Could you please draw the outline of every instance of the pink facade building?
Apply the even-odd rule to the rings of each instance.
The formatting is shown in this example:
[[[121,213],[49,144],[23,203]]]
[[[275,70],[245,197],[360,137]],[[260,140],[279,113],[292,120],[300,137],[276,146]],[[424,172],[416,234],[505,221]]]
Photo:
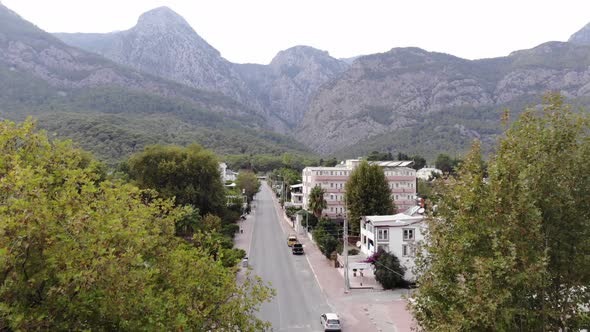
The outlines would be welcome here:
[[[327,207],[322,213],[331,218],[338,218],[346,216],[346,208],[344,203],[346,182],[354,169],[358,166],[361,160],[353,159],[355,160],[348,160],[334,167],[307,167],[302,171],[303,189],[303,208],[308,210],[309,199],[309,195],[312,189],[317,185],[322,187],[326,193],[324,197],[327,203]],[[403,211],[412,206],[416,205],[416,171],[409,167],[414,162],[410,161],[374,161],[368,163],[377,164],[382,167],[391,191],[391,197],[397,207],[399,212]]]

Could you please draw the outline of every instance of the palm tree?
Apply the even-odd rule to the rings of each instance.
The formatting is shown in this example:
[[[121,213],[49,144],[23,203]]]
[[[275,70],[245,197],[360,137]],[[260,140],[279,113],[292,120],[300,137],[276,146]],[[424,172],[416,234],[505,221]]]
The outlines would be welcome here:
[[[309,201],[309,207],[313,213],[317,218],[320,218],[323,210],[327,207],[327,203],[324,198],[325,190],[320,187],[316,185],[310,192]]]

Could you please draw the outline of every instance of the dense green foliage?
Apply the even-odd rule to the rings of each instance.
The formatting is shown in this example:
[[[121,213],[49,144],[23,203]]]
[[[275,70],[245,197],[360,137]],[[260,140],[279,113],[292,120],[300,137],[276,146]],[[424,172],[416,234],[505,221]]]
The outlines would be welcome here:
[[[327,207],[327,202],[324,197],[325,193],[326,193],[324,189],[320,186],[316,185],[311,191],[309,195],[308,201],[308,207],[313,213],[316,218],[320,218],[323,210]]]
[[[461,160],[457,158],[453,158],[446,154],[442,153],[437,156],[435,163],[435,168],[439,169],[445,174],[453,174],[456,172],[456,168],[460,165]]]
[[[281,169],[289,169],[300,174],[303,168],[307,166],[316,166],[319,162],[317,158],[310,154],[298,152],[299,153],[285,153],[273,155],[265,153],[233,155],[228,155],[224,156],[224,160],[231,169],[249,169],[256,173],[263,173]]]
[[[221,260],[215,260],[207,250],[212,247],[195,247],[175,235],[176,222],[192,213],[189,207],[174,207],[173,202],[154,195],[153,191],[143,191],[129,184],[103,180],[99,164],[65,142],[50,142],[44,133],[35,132],[33,123],[29,121],[20,126],[5,121],[0,126],[0,331],[51,330],[139,331],[185,330],[202,331],[222,330],[261,331],[269,326],[255,317],[255,313],[272,292],[257,279],[248,278],[241,284],[236,283],[235,268],[223,268]]]
[[[330,220],[326,218],[321,218],[316,226],[312,232],[314,240],[318,246],[320,250],[326,258],[331,258],[332,254],[336,251],[339,245],[340,241],[340,230],[337,224]]]
[[[404,279],[405,270],[401,265],[399,259],[392,253],[387,252],[382,249],[380,249],[371,257],[367,260],[375,266],[375,272],[374,272],[376,281],[380,283],[384,289],[392,289],[406,286],[408,284]]]
[[[362,161],[352,172],[346,184],[346,191],[345,196],[348,212],[348,219],[351,226],[351,234],[359,234],[359,221],[362,216],[373,215],[386,215],[391,214],[396,210],[395,205],[391,197],[389,186],[382,168],[377,165],[371,165],[366,161]]]
[[[261,184],[257,177],[252,171],[243,170],[239,172],[236,183],[241,192],[245,194],[247,198],[248,203],[251,202],[254,196],[260,189]]]
[[[198,145],[194,144],[185,148],[176,146],[164,146],[158,145],[145,147],[144,151],[132,156],[128,162],[128,175],[140,188],[157,190],[164,198],[174,198],[177,205],[190,205],[200,210],[202,214],[212,213],[220,215],[225,205],[225,192],[220,175],[216,156]]]
[[[497,154],[491,159],[488,168],[489,175],[484,182],[484,171],[479,144],[475,145],[459,169],[457,178],[447,179],[439,190],[437,215],[430,220],[425,249],[428,254],[420,253],[418,261],[419,289],[413,309],[416,318],[424,330],[441,331],[556,331],[577,330],[590,324],[587,308],[590,301],[590,293],[587,288],[590,283],[590,161],[590,118],[573,113],[559,95],[550,95],[545,98],[542,114],[528,108],[500,141]]]

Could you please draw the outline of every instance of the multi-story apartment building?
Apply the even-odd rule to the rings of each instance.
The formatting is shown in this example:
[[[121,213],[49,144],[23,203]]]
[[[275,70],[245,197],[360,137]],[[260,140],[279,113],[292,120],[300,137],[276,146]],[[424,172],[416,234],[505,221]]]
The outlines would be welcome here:
[[[307,167],[302,171],[303,187],[303,208],[308,210],[309,199],[309,195],[314,186],[320,186],[326,191],[325,198],[327,203],[327,207],[322,213],[331,218],[338,218],[346,216],[345,197],[346,183],[353,170],[360,164],[361,160],[355,159],[348,160],[334,167]],[[412,206],[416,205],[415,201],[416,195],[416,171],[409,167],[413,162],[411,161],[372,161],[371,164],[377,164],[382,167],[389,185],[391,192],[391,196],[397,207],[399,212],[403,211]]]

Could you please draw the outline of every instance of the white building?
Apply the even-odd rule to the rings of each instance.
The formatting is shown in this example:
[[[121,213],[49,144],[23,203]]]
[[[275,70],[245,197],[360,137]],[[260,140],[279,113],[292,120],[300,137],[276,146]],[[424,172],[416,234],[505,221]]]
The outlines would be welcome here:
[[[431,177],[433,173],[435,173],[441,175],[442,175],[442,171],[440,169],[434,168],[430,168],[426,167],[421,169],[416,172],[416,177],[423,180],[428,181]]]
[[[369,256],[377,252],[380,247],[387,252],[394,254],[399,259],[402,266],[406,268],[405,279],[411,281],[415,280],[415,276],[412,270],[415,265],[415,258],[416,248],[419,242],[423,241],[423,231],[426,227],[424,215],[419,213],[424,211],[420,207],[415,206],[402,213],[394,215],[378,216],[364,216],[360,222],[361,236],[361,252]]]
[[[291,198],[290,202],[291,202],[290,206],[302,207],[303,205],[303,194],[302,192],[303,184],[296,184],[290,186],[290,192]]]
[[[356,159],[347,161],[334,167],[307,167],[303,169],[302,176],[303,181],[302,200],[304,209],[308,209],[310,191],[316,186],[321,186],[326,192],[325,198],[327,203],[327,207],[322,213],[331,218],[346,217],[346,208],[344,203],[345,191],[345,185],[353,170],[360,164],[361,160]],[[389,185],[391,192],[391,197],[400,212],[416,205],[416,171],[410,167],[414,161],[373,161],[369,164],[376,164],[382,167]]]
[[[227,164],[223,162],[219,163],[219,170],[222,182],[224,183],[230,181],[236,181],[238,173],[234,172],[227,168]]]

